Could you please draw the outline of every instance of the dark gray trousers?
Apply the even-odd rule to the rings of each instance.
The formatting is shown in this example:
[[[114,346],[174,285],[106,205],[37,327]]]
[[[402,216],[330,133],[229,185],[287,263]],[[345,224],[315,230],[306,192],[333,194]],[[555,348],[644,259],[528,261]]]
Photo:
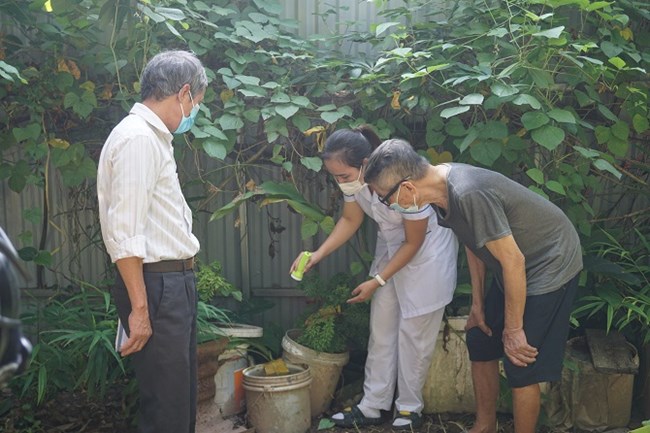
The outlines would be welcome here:
[[[144,277],[147,293],[149,312],[153,333],[143,350],[132,355],[139,391],[139,433],[195,433],[197,392],[196,327],[197,301],[194,272],[190,270],[183,272],[151,273],[145,272]],[[113,295],[118,314],[128,334],[128,317],[131,311],[131,306],[126,288],[118,272]]]

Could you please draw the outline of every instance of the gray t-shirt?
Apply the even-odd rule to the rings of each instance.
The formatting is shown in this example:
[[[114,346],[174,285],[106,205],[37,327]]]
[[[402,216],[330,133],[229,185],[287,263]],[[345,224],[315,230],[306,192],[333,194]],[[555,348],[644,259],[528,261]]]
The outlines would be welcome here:
[[[571,222],[559,208],[549,201],[514,181],[496,172],[460,163],[452,163],[447,177],[448,199],[447,212],[435,206],[440,226],[451,228],[462,243],[472,250],[493,272],[503,285],[502,271],[499,263],[484,245],[489,242],[512,234],[526,261],[527,295],[537,295],[551,292],[558,289],[576,275],[582,268],[582,257],[579,237]]]

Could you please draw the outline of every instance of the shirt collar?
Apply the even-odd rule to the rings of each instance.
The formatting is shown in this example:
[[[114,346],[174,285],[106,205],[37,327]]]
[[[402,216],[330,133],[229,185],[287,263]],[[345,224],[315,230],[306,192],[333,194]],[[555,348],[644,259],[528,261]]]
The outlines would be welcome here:
[[[156,113],[142,103],[135,103],[131,109],[129,114],[137,115],[142,118],[153,127],[158,130],[162,133],[168,138],[170,143],[173,137],[171,133]]]

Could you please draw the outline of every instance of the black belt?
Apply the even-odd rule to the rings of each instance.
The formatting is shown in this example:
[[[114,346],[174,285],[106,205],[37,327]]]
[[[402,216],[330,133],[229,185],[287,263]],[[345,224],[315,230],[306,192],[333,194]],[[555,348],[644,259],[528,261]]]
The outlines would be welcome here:
[[[194,264],[194,258],[188,258],[190,259],[178,260],[167,260],[151,263],[143,263],[143,271],[146,272],[158,273],[171,272],[181,272],[191,270],[193,270]]]

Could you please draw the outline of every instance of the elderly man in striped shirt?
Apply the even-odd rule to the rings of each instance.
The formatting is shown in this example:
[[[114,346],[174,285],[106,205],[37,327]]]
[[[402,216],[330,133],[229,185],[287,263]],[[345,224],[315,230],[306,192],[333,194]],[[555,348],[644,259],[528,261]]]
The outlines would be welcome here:
[[[193,433],[195,429],[196,405],[196,294],[193,259],[199,249],[199,242],[192,232],[192,214],[181,192],[172,145],[173,134],[182,134],[191,128],[207,87],[207,77],[201,62],[191,53],[183,51],[167,51],[154,56],[145,67],[141,80],[141,102],[134,105],[129,114],[113,130],[104,144],[99,161],[97,183],[101,229],[105,246],[118,271],[115,285],[112,292],[119,316],[129,338],[119,349],[122,356],[132,355],[140,396],[139,432],[144,433]]]

